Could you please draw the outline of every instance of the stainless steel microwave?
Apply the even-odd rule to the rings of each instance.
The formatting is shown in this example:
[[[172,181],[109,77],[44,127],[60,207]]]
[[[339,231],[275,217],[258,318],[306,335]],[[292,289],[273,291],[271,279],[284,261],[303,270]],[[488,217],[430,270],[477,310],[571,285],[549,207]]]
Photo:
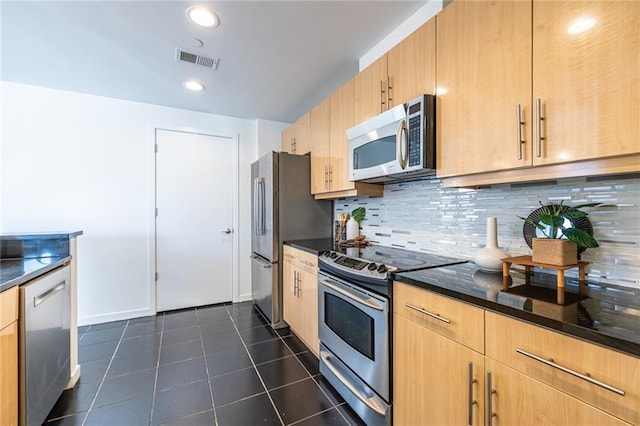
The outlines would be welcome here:
[[[347,135],[349,142],[349,180],[373,183],[381,183],[435,172],[435,95],[423,95],[404,104],[392,108],[347,130]]]

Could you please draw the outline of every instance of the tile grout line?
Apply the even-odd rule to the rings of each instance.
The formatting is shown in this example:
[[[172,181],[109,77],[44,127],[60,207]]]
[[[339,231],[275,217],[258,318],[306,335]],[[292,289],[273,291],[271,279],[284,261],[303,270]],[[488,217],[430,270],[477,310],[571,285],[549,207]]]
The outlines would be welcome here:
[[[294,356],[298,362],[303,368],[316,385],[331,404],[333,409],[335,409],[345,421],[348,425],[350,423],[343,414],[338,408],[339,405],[335,404],[332,399],[319,384],[315,377],[322,374],[320,373],[314,377],[298,357],[295,353]],[[284,338],[279,335],[285,345]],[[304,344],[300,338],[293,334],[297,338]],[[307,351],[315,356],[312,351]],[[291,348],[289,348],[292,352]],[[300,352],[303,353],[305,352]],[[309,416],[312,417],[314,416]]]
[[[209,371],[207,359],[206,352],[204,345],[204,340],[202,336],[202,332],[201,325],[199,319],[198,308],[196,308],[196,319],[199,331],[203,355],[203,361],[204,361],[207,380],[207,384],[209,388],[210,396],[214,418],[214,424],[217,426],[218,424],[217,412],[214,398],[213,391],[211,384],[211,379]]]
[[[161,350],[162,350],[162,345],[164,334],[164,312],[162,315],[162,325],[160,333],[160,341],[158,347],[158,356],[155,369],[155,374],[153,392],[152,397],[151,408],[149,416],[149,426],[151,426],[153,421],[153,416],[155,405],[155,401],[157,390],[157,385],[159,370]],[[159,315],[156,313],[156,317]]]
[[[127,320],[117,344],[109,360],[107,367],[94,396],[89,407],[86,412],[82,422],[82,426],[86,425],[87,420],[96,401],[99,393],[103,385],[107,375],[115,357],[115,355],[119,347],[128,328],[130,320]]]
[[[279,419],[282,426],[286,426],[280,414],[278,409],[275,404],[259,371],[253,358],[248,350],[248,348],[244,340],[237,327],[236,322],[232,315],[229,313],[233,325],[249,358],[256,373],[270,401],[275,412]],[[260,312],[259,315],[265,319]],[[269,326],[267,321],[266,327]],[[289,349],[288,346],[284,345]]]

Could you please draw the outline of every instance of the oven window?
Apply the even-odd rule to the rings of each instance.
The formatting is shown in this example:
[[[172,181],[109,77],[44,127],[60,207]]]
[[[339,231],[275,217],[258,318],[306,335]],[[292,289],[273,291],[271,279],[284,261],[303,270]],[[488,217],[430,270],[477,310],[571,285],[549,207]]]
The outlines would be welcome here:
[[[354,170],[363,169],[381,165],[396,160],[396,135],[392,135],[366,143],[359,147],[354,149],[353,154],[353,166]]]
[[[346,301],[332,294],[325,293],[325,316],[324,320],[325,324],[345,342],[354,349],[375,362],[374,351],[374,319],[358,308]]]

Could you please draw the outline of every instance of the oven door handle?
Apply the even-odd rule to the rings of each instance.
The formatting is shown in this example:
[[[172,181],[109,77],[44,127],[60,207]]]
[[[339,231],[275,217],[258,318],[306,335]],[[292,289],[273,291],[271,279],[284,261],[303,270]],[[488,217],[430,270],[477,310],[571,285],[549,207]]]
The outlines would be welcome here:
[[[320,354],[326,365],[329,369],[348,390],[370,409],[382,416],[385,416],[386,413],[385,408],[376,403],[375,399],[366,397],[353,386],[347,379],[331,362],[331,355],[325,351],[321,351]]]
[[[332,282],[326,279],[322,279],[321,282],[322,284],[346,297],[349,299],[368,307],[380,311],[384,311],[384,307],[372,301],[374,299],[368,298],[364,298],[360,296],[349,291],[339,287]]]

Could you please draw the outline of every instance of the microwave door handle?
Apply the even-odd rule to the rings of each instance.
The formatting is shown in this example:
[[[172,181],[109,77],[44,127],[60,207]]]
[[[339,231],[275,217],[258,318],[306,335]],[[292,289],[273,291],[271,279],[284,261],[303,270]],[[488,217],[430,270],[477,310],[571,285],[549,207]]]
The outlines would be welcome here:
[[[409,138],[406,120],[401,120],[400,124],[398,128],[396,136],[397,150],[397,158],[402,169],[406,168],[408,162],[409,142]]]

